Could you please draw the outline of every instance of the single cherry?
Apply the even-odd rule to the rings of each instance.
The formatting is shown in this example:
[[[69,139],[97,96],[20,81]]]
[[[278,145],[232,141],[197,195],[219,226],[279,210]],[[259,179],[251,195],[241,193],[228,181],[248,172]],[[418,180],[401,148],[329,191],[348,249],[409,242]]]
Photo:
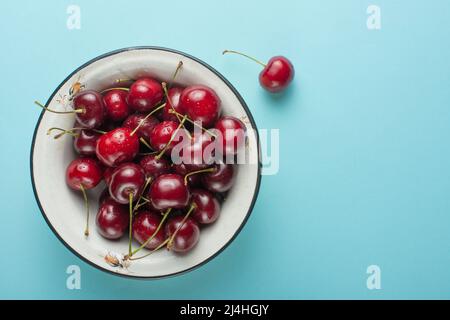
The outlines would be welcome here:
[[[193,189],[191,197],[192,201],[195,205],[195,208],[193,212],[192,216],[198,223],[203,224],[208,224],[212,223],[218,219],[220,212],[220,203],[211,192],[205,190],[199,189]]]
[[[102,135],[98,140],[96,148],[96,155],[101,162],[107,166],[112,167],[118,166],[119,164],[133,160],[139,151],[140,144],[137,134],[132,134],[132,130],[125,128],[118,128]]]
[[[287,88],[294,78],[295,72],[293,64],[286,57],[280,56],[275,56],[270,59],[267,64],[265,64],[258,60],[245,54],[235,51],[229,50],[225,50],[222,54],[229,53],[233,53],[241,55],[246,57],[254,61],[263,66],[263,70],[261,72],[259,76],[259,80],[262,87],[268,91],[273,93],[277,93],[282,91]]]
[[[167,90],[166,104],[161,115],[163,120],[169,121],[180,122],[180,117],[173,113],[172,110],[182,115],[185,115],[185,110],[180,102],[180,98],[182,93],[184,89],[179,87],[174,87]]]
[[[69,186],[70,187],[75,190],[80,190],[84,189],[87,190],[93,188],[99,184],[103,177],[103,171],[101,166],[99,162],[92,158],[77,158],[71,162],[67,168],[66,173],[66,181]]]
[[[147,141],[149,141],[151,133],[154,127],[159,124],[159,120],[153,116],[149,116],[142,114],[137,113],[129,116],[123,123],[123,127],[133,130],[136,128],[138,128],[136,132],[139,138],[143,138]]]
[[[155,155],[145,155],[139,162],[139,164],[143,169],[145,173],[147,178],[151,178],[153,179],[161,175],[161,174],[165,174],[170,173],[171,169],[170,163],[167,159],[163,157],[159,158]]]
[[[129,106],[134,110],[140,112],[148,112],[152,110],[162,99],[164,95],[162,88],[160,83],[154,79],[145,77],[137,80],[132,84],[128,93],[127,100]]]
[[[100,206],[96,218],[96,223],[98,232],[105,238],[113,240],[121,238],[124,234],[129,226],[128,209],[126,205],[120,204],[110,198],[106,198]]]
[[[198,134],[194,134],[191,139],[185,139],[181,149],[180,156],[182,161],[190,171],[198,170],[203,169],[207,167],[213,163],[214,159],[214,152],[213,137],[208,133],[200,131]]]
[[[176,216],[169,219],[166,225],[165,232],[166,230],[166,237],[169,238],[176,232],[171,245],[170,249],[178,253],[185,253],[189,251],[198,243],[200,236],[200,230],[198,225],[194,219],[190,218],[184,219],[183,216]]]
[[[219,118],[215,125],[215,132],[220,133],[220,137],[216,140],[216,147],[218,147],[222,154],[226,156],[233,155],[237,154],[240,149],[245,145],[246,133],[246,128],[244,124],[238,119],[234,117],[230,116],[224,116]]]
[[[150,135],[149,141],[152,148],[157,151],[161,151],[165,148],[168,153],[170,153],[174,146],[185,139],[187,135],[186,130],[181,128],[179,130],[179,123],[172,121],[163,121],[154,127]]]
[[[113,89],[108,91],[104,94],[103,99],[107,118],[115,122],[122,121],[127,118],[130,113],[130,109],[126,101],[128,94],[127,90],[119,89]]]
[[[133,236],[135,240],[142,244],[146,243],[145,247],[151,250],[156,248],[163,243],[165,239],[165,235],[164,228],[160,228],[156,234],[155,234],[161,222],[161,214],[155,212],[149,211],[140,211],[134,218],[132,228],[133,232]],[[151,238],[151,241],[146,241]]]
[[[200,122],[203,127],[207,128],[212,127],[220,115],[221,109],[221,102],[214,90],[206,86],[200,85],[193,85],[195,86],[190,86],[184,89],[180,98],[181,104],[190,119],[196,122]]]
[[[175,172],[176,173],[182,176],[186,176],[189,173],[195,170],[183,163],[179,163],[181,164],[173,164],[173,168]],[[202,175],[200,174],[192,174],[194,175],[189,175],[187,178],[189,188],[190,187],[199,187],[202,183]]]
[[[131,198],[131,202],[136,201],[143,191],[144,186],[145,182],[145,174],[142,168],[138,165],[134,163],[124,163],[117,167],[114,171],[111,178],[109,186],[109,191],[112,198],[119,203],[126,204],[130,202],[130,196]]]
[[[222,162],[214,164],[214,170],[211,172],[203,174],[202,180],[203,184],[209,191],[213,192],[217,192],[219,193],[228,191],[234,183],[236,174],[236,170],[234,164],[225,164]]]
[[[188,205],[190,194],[188,188],[184,183],[184,179],[181,175],[175,174],[163,174],[156,178],[151,185],[148,193],[148,197],[152,203],[153,207],[159,210],[165,210],[170,208],[179,209],[186,207]]]
[[[74,148],[80,155],[87,156],[95,156],[96,145],[98,140],[101,135],[100,133],[92,131],[93,130],[79,130],[74,138]]]
[[[105,109],[103,101],[101,94],[95,91],[91,90],[86,90],[79,93],[74,97],[73,101],[73,105],[75,110],[83,110],[83,112],[76,113],[76,121],[83,127],[88,129],[99,128],[103,123],[105,119]]]

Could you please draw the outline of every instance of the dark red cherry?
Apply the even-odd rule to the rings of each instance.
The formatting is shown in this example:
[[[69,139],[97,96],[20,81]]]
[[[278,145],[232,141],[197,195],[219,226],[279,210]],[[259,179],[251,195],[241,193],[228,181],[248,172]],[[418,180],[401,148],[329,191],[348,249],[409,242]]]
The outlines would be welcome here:
[[[132,134],[132,130],[125,128],[118,128],[114,130],[102,135],[98,140],[96,148],[96,155],[101,162],[107,166],[112,167],[118,166],[119,164],[133,160],[139,151],[139,139],[137,134]]]
[[[84,110],[80,113],[76,113],[76,121],[83,127],[88,129],[99,128],[103,124],[105,117],[105,110],[101,94],[95,91],[91,90],[86,90],[79,93],[74,97],[73,102],[73,108],[76,110]]]
[[[127,118],[130,113],[130,109],[126,101],[128,94],[126,90],[117,89],[113,89],[106,92],[103,98],[107,118],[114,122],[121,121]]]
[[[131,130],[133,130],[139,126],[138,130],[136,132],[138,136],[143,138],[147,141],[149,141],[151,133],[154,127],[159,124],[159,120],[153,116],[146,117],[146,115],[137,113],[130,116],[124,121],[123,126]],[[141,121],[143,123],[140,125]]]
[[[77,135],[74,139],[74,148],[80,155],[87,156],[95,156],[96,145],[98,140],[101,135],[102,134],[89,130],[78,130]]]
[[[237,154],[240,149],[245,145],[246,131],[245,125],[238,119],[234,117],[230,116],[224,116],[219,118],[215,125],[216,133],[220,133],[220,137],[216,141],[216,147],[218,147],[222,154],[226,156],[229,155],[233,155]]]
[[[175,135],[170,144],[167,148],[167,154],[169,154],[175,145],[184,140],[187,135],[185,129],[181,128],[177,131],[179,124],[173,121],[163,121],[154,127],[150,135],[149,141],[152,148],[157,151],[160,151],[164,149],[171,139],[172,135]]]
[[[109,186],[109,191],[112,198],[116,201],[122,204],[130,203],[130,194],[132,194],[134,202],[142,194],[145,182],[145,174],[142,168],[138,165],[134,163],[124,163],[117,167],[113,172]]]
[[[294,67],[290,61],[286,57],[280,56],[276,56],[271,58],[267,64],[265,64],[258,60],[252,57],[237,51],[230,50],[226,50],[222,53],[233,53],[238,54],[250,59],[263,66],[263,70],[261,72],[259,76],[259,81],[261,86],[268,91],[273,93],[277,93],[282,91],[287,88],[292,81],[294,77],[295,73]]]
[[[195,170],[183,163],[179,163],[181,164],[173,164],[173,168],[176,173],[184,177],[187,174]],[[188,176],[187,180],[189,187],[197,187],[201,185],[202,181],[202,175],[200,174],[195,174]]]
[[[213,139],[211,135],[205,132],[206,133],[200,133],[192,136],[192,139],[186,139],[180,154],[182,161],[190,171],[199,170],[207,167],[213,163],[214,159],[214,150]]]
[[[152,110],[162,99],[164,95],[161,83],[153,79],[149,78],[140,78],[132,84],[128,93],[127,101],[130,107],[134,110],[140,112],[148,112]]]
[[[208,224],[212,223],[218,219],[220,212],[220,203],[211,192],[205,190],[199,189],[193,189],[191,197],[192,201],[196,206],[192,214],[192,218],[194,218],[198,223],[203,224]]]
[[[149,189],[148,196],[152,203],[153,207],[159,210],[165,210],[169,208],[179,209],[187,206],[188,204],[190,195],[187,187],[184,183],[184,178],[177,174],[163,174],[156,178],[151,185]]]
[[[221,102],[214,90],[206,86],[198,85],[190,86],[184,89],[180,98],[181,104],[189,118],[194,121],[201,122],[201,125],[206,128],[212,127],[220,115],[221,109]]]
[[[200,230],[198,225],[193,218],[187,218],[182,225],[183,216],[176,216],[168,220],[165,229],[167,239],[171,236],[178,230],[173,240],[171,248],[174,252],[181,253],[185,253],[189,251],[198,243],[200,236]]]
[[[153,179],[161,175],[161,174],[165,174],[170,173],[171,169],[170,163],[167,159],[163,158],[164,157],[159,158],[155,155],[146,155],[141,159],[139,163],[140,165],[143,169],[145,173],[147,178],[151,178]]]
[[[93,188],[99,184],[103,177],[103,171],[100,163],[96,160],[92,158],[77,158],[71,162],[67,168],[66,173],[66,182],[70,188],[76,190],[89,189]]]
[[[214,164],[215,171],[203,174],[202,181],[203,185],[210,191],[219,193],[228,191],[232,186],[235,180],[236,170],[234,164],[225,164],[223,162]]]
[[[113,199],[109,198],[104,200],[99,209],[96,218],[96,224],[98,232],[104,237],[113,240],[118,239],[122,237],[128,228],[129,224],[129,215],[127,206],[120,204],[116,202]]]
[[[179,119],[176,114],[169,112],[174,110],[180,114],[184,115],[185,111],[180,102],[180,98],[182,93],[184,89],[179,87],[173,87],[168,90],[168,97],[166,100],[166,104],[164,108],[163,107],[162,118],[163,120],[170,121],[179,122]]]
[[[105,201],[105,200],[109,199],[113,199],[112,198],[109,193],[109,189],[107,186],[102,192],[99,197],[98,202],[99,206],[101,206]]]
[[[113,172],[114,172],[115,168],[111,167],[106,167],[103,174],[103,177],[107,186],[109,186]]]
[[[150,211],[140,211],[134,218],[132,230],[134,239],[141,244],[144,244],[154,234],[161,222],[161,215],[158,211],[158,213]],[[165,239],[165,234],[163,226],[151,240],[147,243],[145,247],[152,250],[156,248],[163,243]]]

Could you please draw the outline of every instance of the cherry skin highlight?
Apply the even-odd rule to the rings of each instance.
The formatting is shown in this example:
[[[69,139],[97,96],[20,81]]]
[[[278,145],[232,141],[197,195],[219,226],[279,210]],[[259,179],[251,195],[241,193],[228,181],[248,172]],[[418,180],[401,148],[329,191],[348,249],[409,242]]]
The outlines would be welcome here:
[[[98,232],[104,237],[111,240],[115,240],[121,238],[127,230],[129,225],[128,210],[127,206],[120,204],[116,202],[110,198],[106,198],[101,204],[96,217],[96,224]]]
[[[154,234],[161,222],[161,214],[156,212],[148,211],[140,211],[135,217],[133,223],[133,236],[135,240],[141,244],[145,243],[150,237]],[[165,236],[164,227],[161,227],[152,240],[147,243],[145,247],[151,250],[156,248],[165,241]]]
[[[133,160],[139,151],[139,139],[137,134],[132,135],[132,130],[125,128],[117,128],[101,136],[98,140],[96,148],[96,154],[99,160],[105,165],[111,167],[115,167],[122,163]]]
[[[167,223],[165,229],[166,233],[166,237],[172,236],[178,228],[178,230],[173,241],[172,245],[170,249],[178,253],[186,253],[194,248],[194,246],[198,243],[200,236],[200,230],[198,225],[193,218],[188,217],[182,225],[183,216],[175,216],[177,217],[170,218]]]
[[[190,86],[184,89],[180,98],[182,107],[190,119],[200,123],[203,127],[208,128],[212,127],[220,115],[221,109],[221,102],[214,90],[206,86],[200,85],[193,85],[195,86]]]
[[[160,83],[155,80],[151,78],[140,78],[133,83],[130,88],[127,98],[128,105],[134,110],[138,112],[149,112],[162,100],[164,95],[162,87]]]
[[[214,222],[218,219],[220,212],[220,203],[211,192],[205,190],[199,189],[193,189],[191,197],[192,201],[196,206],[193,212],[192,217],[194,219],[200,224],[210,224]]]
[[[136,201],[138,197],[142,194],[145,182],[145,174],[142,168],[138,165],[134,163],[124,163],[117,167],[114,171],[111,178],[109,185],[109,191],[112,198],[117,202],[122,204],[126,204],[130,202],[130,193],[133,197],[133,201]]]
[[[115,122],[122,121],[127,118],[130,113],[130,109],[126,101],[128,94],[127,90],[116,89],[107,91],[104,95],[103,100],[105,105],[106,117],[110,120]]]
[[[92,158],[77,158],[71,162],[68,166],[66,170],[66,182],[68,186],[74,190],[91,189],[99,184],[103,177],[103,171],[101,166],[99,162]]]
[[[103,101],[101,94],[95,91],[91,90],[86,90],[79,93],[74,97],[73,102],[73,108],[76,110],[83,110],[83,113],[76,113],[75,117],[77,122],[84,128],[90,129],[99,128],[103,123],[105,119],[105,109]]]
[[[188,204],[190,195],[189,191],[187,187],[184,183],[184,178],[177,174],[163,174],[156,178],[151,185],[147,196],[150,200],[154,208],[158,210],[165,210],[170,208],[177,209],[185,208]]]

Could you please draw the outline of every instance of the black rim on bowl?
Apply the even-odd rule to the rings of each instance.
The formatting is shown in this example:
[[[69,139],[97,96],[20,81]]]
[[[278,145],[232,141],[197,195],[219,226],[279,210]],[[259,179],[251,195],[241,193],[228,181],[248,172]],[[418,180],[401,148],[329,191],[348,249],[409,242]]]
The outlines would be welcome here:
[[[131,47],[115,50],[99,56],[90,60],[79,67],[66,77],[54,91],[46,102],[47,107],[62,86],[75,74],[89,65],[97,61],[123,52],[137,50],[158,50],[178,54],[199,63],[211,71],[225,83],[231,90],[237,98],[243,107],[255,132],[258,154],[258,169],[257,180],[251,204],[247,213],[241,224],[229,241],[215,253],[206,259],[187,269],[178,272],[156,276],[137,276],[126,274],[118,273],[103,267],[86,258],[69,245],[62,237],[53,226],[49,220],[42,206],[38,195],[34,178],[34,164],[33,160],[35,143],[37,132],[44,114],[46,110],[42,110],[36,125],[33,136],[32,141],[30,157],[30,170],[33,192],[40,210],[47,224],[59,240],[74,254],[82,260],[98,269],[111,274],[136,279],[160,279],[178,275],[189,272],[205,264],[213,259],[217,256],[227,247],[231,244],[241,231],[248,220],[256,202],[259,191],[261,180],[261,166],[260,142],[256,124],[250,111],[246,103],[239,93],[227,79],[215,69],[203,61],[186,53],[176,50],[162,47],[150,46],[139,46],[135,47]]]

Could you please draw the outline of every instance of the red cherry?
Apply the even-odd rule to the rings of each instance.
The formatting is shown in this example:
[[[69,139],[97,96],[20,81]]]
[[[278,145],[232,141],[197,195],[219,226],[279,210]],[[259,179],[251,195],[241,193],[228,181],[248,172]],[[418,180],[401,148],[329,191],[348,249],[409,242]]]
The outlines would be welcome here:
[[[179,87],[173,87],[168,90],[167,95],[166,104],[163,110],[162,115],[162,119],[168,121],[180,122],[179,121],[179,119],[176,114],[169,112],[174,110],[180,114],[184,115],[185,111],[183,107],[180,102],[180,98],[182,93],[184,89]]]
[[[219,202],[211,192],[205,190],[199,189],[194,189],[192,192],[192,201],[195,205],[195,208],[193,212],[192,216],[198,223],[203,224],[208,224],[212,223],[218,219],[220,212],[220,206]]]
[[[96,128],[100,127],[103,123],[105,118],[105,110],[102,97],[98,92],[91,90],[86,90],[76,95],[73,100],[73,105],[75,110],[82,110],[84,111],[76,114],[76,120],[82,127],[90,129]]]
[[[282,91],[287,88],[294,78],[295,72],[293,64],[286,57],[280,56],[276,56],[271,58],[267,64],[265,64],[258,60],[252,57],[242,53],[235,51],[230,50],[226,50],[222,53],[233,53],[241,55],[246,57],[256,62],[264,67],[259,76],[259,80],[262,87],[268,91],[273,93],[277,93]]]
[[[184,183],[184,180],[182,176],[175,174],[163,174],[156,178],[151,185],[149,189],[148,196],[152,203],[153,207],[159,210],[165,210],[170,208],[177,209],[185,208],[188,204],[190,195],[187,187]]]
[[[180,142],[184,140],[187,135],[185,129],[180,129],[177,131],[179,124],[173,121],[163,121],[154,127],[150,135],[149,141],[152,148],[157,151],[162,151],[166,146],[172,138],[172,142],[165,150],[170,153],[174,146]],[[171,137],[177,132],[173,138]]]
[[[189,167],[185,164],[183,163],[179,163],[181,164],[174,164],[173,167],[174,171],[178,174],[182,176],[186,176],[189,173],[195,170]],[[202,175],[200,174],[194,174],[188,176],[187,180],[190,187],[197,187],[201,185],[202,181]]]
[[[102,134],[89,130],[80,130],[77,134],[74,139],[74,148],[80,155],[87,156],[95,156],[96,145],[98,140],[101,135]]]
[[[107,186],[109,186],[111,179],[113,173],[115,168],[111,167],[106,167],[104,171],[103,177]]]
[[[112,198],[119,203],[126,204],[130,202],[130,194],[132,194],[134,201],[140,196],[143,191],[144,186],[145,182],[145,174],[142,168],[138,165],[134,163],[124,163],[117,167],[114,171],[111,178],[109,186],[109,191]]]
[[[170,162],[167,159],[163,158],[159,158],[155,155],[147,155],[142,158],[139,163],[140,165],[143,169],[145,173],[147,178],[153,178],[153,179],[161,175],[162,174],[166,174],[170,172],[171,170]]]
[[[175,232],[177,232],[173,240],[171,248],[174,252],[185,253],[189,251],[198,243],[200,235],[200,230],[197,224],[194,219],[188,218],[183,222],[183,216],[175,216],[177,217],[170,218],[166,225],[165,229],[167,238],[171,237]]]
[[[141,112],[147,112],[152,110],[162,99],[164,95],[161,84],[155,80],[150,78],[140,78],[132,84],[128,93],[127,101],[130,107],[136,111]]]
[[[140,244],[144,244],[156,231],[161,222],[161,214],[150,211],[141,211],[135,216],[132,227],[134,239],[140,243]],[[165,238],[165,233],[163,228],[161,228],[152,239],[147,243],[145,247],[151,250],[156,248],[164,242]]]
[[[90,158],[77,158],[71,162],[67,168],[66,173],[66,181],[70,188],[75,189],[73,190],[91,189],[98,185],[102,179],[103,175],[103,171],[98,161],[94,159]]]
[[[112,167],[118,166],[121,163],[133,160],[139,151],[139,137],[135,134],[133,135],[131,130],[127,128],[118,128],[114,130],[102,135],[98,140],[96,148],[96,155],[101,162],[107,166]]]
[[[210,191],[220,193],[228,191],[234,183],[236,174],[236,170],[233,164],[225,164],[221,162],[214,165],[215,170],[213,172],[205,173],[202,178],[203,185]]]
[[[121,121],[127,118],[130,113],[130,109],[126,101],[128,94],[126,90],[117,89],[113,89],[106,92],[103,98],[107,118],[113,121]]]
[[[139,126],[138,130],[136,132],[139,138],[143,138],[149,141],[151,133],[153,129],[160,122],[157,118],[153,116],[147,116],[143,114],[136,113],[136,114],[131,115],[123,122],[123,127],[133,130]]]
[[[221,139],[217,139],[215,143],[220,144],[218,147],[221,151],[224,156],[237,154],[240,149],[245,145],[246,129],[244,124],[238,119],[234,117],[230,116],[226,116],[219,118],[215,125],[216,131],[220,133]]]
[[[126,205],[123,205],[116,202],[110,198],[104,200],[100,207],[96,217],[96,223],[98,232],[104,237],[111,240],[118,239],[122,237],[126,231],[129,225],[128,209]]]
[[[190,171],[199,170],[208,167],[214,161],[213,148],[207,148],[210,146],[212,147],[213,139],[211,135],[207,133],[201,133],[193,136],[192,135],[192,139],[187,139],[182,148],[180,154],[182,161]]]
[[[206,128],[212,127],[219,116],[221,111],[221,102],[214,90],[208,87],[200,85],[193,86],[190,86],[184,89],[180,98],[182,107],[183,107],[186,113],[191,120],[201,122],[201,125]]]

